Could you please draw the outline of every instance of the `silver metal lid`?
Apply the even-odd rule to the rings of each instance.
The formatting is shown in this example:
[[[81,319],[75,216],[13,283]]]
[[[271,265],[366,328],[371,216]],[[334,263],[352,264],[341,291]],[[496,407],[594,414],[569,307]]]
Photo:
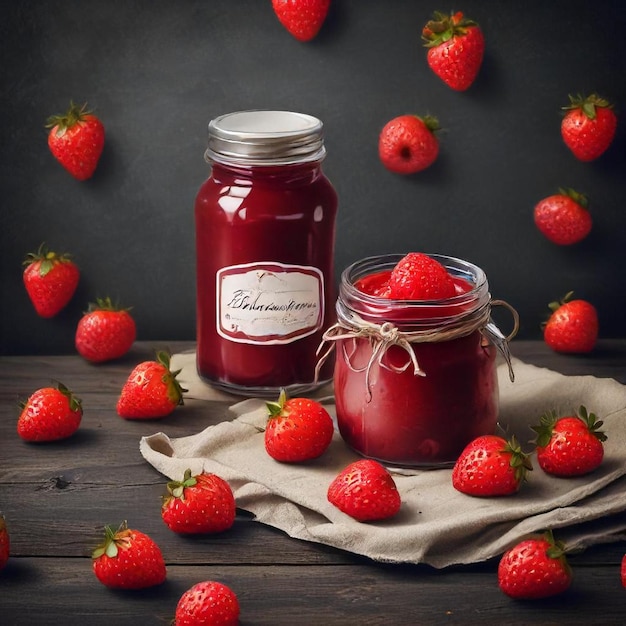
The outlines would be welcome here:
[[[323,137],[323,125],[320,120],[309,115],[286,111],[257,110],[230,113],[217,117],[209,123],[208,147],[205,153],[205,159],[209,162],[213,162],[236,165],[282,165],[302,163],[322,160],[326,154]]]

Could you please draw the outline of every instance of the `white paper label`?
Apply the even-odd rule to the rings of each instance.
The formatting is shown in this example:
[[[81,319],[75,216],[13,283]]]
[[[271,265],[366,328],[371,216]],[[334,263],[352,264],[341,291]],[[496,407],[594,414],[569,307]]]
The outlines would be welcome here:
[[[231,341],[254,344],[285,344],[314,333],[321,328],[324,316],[324,284],[322,272],[314,267],[284,264],[275,262],[263,262],[229,266],[217,271],[217,331],[223,337]]]

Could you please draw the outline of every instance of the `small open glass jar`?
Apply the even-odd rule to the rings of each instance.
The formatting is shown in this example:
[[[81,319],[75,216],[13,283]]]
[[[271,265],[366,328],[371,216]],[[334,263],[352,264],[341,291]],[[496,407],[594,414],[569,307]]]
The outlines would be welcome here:
[[[383,276],[392,270],[403,255],[385,255],[361,260],[348,267],[342,274],[336,309],[338,322],[323,335],[330,347],[319,361],[324,361],[335,347],[334,387],[338,427],[343,438],[349,446],[362,455],[391,465],[415,467],[434,467],[452,465],[464,447],[475,437],[495,432],[498,418],[498,384],[496,366],[496,353],[499,348],[509,364],[509,374],[513,377],[507,340],[491,320],[491,301],[486,274],[478,267],[462,260],[440,255],[430,255],[444,265],[458,285],[464,285],[453,298],[428,301],[397,300],[369,295],[354,285],[365,277]],[[517,328],[517,313],[506,305],[513,312]]]

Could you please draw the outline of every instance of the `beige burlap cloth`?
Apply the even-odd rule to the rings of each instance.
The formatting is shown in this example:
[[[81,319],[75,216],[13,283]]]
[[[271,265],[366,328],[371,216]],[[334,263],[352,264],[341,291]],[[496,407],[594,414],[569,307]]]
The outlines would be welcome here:
[[[425,563],[437,568],[483,561],[496,556],[529,533],[549,527],[574,550],[598,543],[626,539],[626,387],[613,380],[584,376],[567,376],[514,359],[515,383],[509,382],[507,366],[499,365],[500,421],[524,443],[534,438],[530,428],[546,410],[553,409],[560,413],[574,411],[582,404],[602,418],[607,436],[603,466],[586,477],[566,479],[547,476],[537,465],[518,494],[504,498],[472,498],[453,490],[450,469],[427,470],[393,474],[403,502],[399,515],[389,520],[373,523],[358,523],[327,502],[327,487],[341,469],[359,457],[345,445],[337,432],[327,452],[316,461],[301,465],[277,463],[266,454],[262,430],[266,419],[264,400],[252,399],[237,403],[225,410],[224,421],[191,436],[171,439],[162,431],[141,439],[140,450],[145,460],[168,478],[181,478],[185,469],[217,473],[231,484],[239,508],[251,512],[257,521],[280,529],[293,538],[321,543],[384,562]],[[179,377],[190,398],[220,400],[230,398],[205,385],[197,376],[193,354],[174,355],[173,367],[183,369]],[[332,396],[327,408],[333,414]]]

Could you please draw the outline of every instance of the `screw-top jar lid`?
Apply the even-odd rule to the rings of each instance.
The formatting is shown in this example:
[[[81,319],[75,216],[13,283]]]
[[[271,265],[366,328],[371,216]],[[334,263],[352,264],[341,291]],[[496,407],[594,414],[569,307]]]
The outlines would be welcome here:
[[[322,160],[326,154],[323,137],[323,126],[321,120],[309,115],[286,111],[262,110],[252,110],[230,113],[218,117],[209,122],[209,132],[208,147],[205,153],[206,161],[237,165],[282,165],[302,163]]]

